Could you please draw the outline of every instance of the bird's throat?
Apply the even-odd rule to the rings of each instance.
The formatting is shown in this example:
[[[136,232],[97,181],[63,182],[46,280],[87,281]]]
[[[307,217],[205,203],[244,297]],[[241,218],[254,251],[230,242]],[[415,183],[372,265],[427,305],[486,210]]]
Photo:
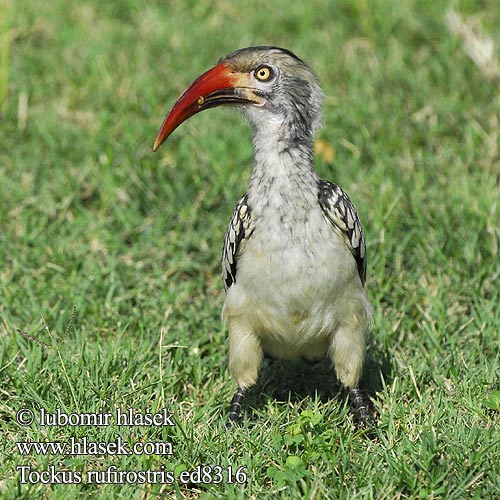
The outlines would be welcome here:
[[[248,191],[250,204],[255,212],[278,209],[277,213],[283,213],[290,210],[301,210],[317,200],[317,189],[318,177],[313,167],[313,151],[312,142],[285,140],[277,134],[262,135],[257,132],[254,135],[254,165]]]

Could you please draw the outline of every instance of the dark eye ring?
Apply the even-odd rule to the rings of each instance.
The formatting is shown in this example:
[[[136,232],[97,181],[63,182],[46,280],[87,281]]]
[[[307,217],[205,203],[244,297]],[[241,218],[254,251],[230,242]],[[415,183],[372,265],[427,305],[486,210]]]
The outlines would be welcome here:
[[[258,80],[263,82],[268,81],[274,77],[274,71],[268,66],[264,65],[259,67],[254,71],[254,75]]]

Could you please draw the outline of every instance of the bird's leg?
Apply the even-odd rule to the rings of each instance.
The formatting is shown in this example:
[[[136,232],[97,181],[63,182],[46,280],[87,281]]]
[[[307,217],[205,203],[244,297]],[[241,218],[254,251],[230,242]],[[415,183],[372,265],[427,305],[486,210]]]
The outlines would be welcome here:
[[[259,341],[243,315],[229,316],[229,370],[237,385],[237,390],[232,400],[228,420],[226,426],[229,427],[238,420],[241,409],[241,404],[248,389],[254,385],[257,379],[259,370],[263,356],[263,351]]]
[[[246,394],[247,389],[242,387],[238,387],[236,392],[232,399],[229,412],[228,419],[226,423],[226,428],[229,428],[237,422],[239,418],[241,410],[243,400]]]
[[[365,352],[364,323],[363,311],[357,313],[357,320],[340,326],[334,336],[330,352],[330,356],[333,362],[338,378],[344,386],[348,390],[353,411],[359,426],[365,428],[374,426],[366,397],[358,387],[361,376]],[[356,317],[356,311],[354,311],[354,317]]]
[[[356,387],[351,387],[353,388],[348,388],[350,398],[352,406],[358,425],[362,428],[370,428],[374,427],[374,423],[369,407],[367,398],[360,389]]]

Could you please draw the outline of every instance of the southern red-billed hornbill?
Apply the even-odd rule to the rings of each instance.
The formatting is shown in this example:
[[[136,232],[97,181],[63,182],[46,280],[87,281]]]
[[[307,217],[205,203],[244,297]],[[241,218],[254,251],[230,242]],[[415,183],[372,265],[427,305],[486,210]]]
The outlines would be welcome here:
[[[365,332],[371,316],[371,307],[363,288],[366,274],[365,241],[356,210],[346,193],[337,185],[319,178],[313,167],[313,138],[321,124],[323,95],[314,74],[304,62],[289,51],[281,48],[260,46],[241,49],[227,56],[217,65],[200,76],[179,98],[165,118],[156,138],[153,149],[157,150],[166,138],[187,118],[206,109],[227,104],[242,108],[248,116],[253,128],[254,164],[248,191],[236,204],[224,240],[222,258],[222,275],[227,293],[222,315],[229,328],[229,369],[238,387],[231,404],[228,425],[238,419],[244,394],[256,381],[264,352],[274,357],[315,359],[326,355],[332,360],[338,378],[349,391],[354,408],[362,425],[370,424],[370,417],[363,395],[358,387],[365,353]]]

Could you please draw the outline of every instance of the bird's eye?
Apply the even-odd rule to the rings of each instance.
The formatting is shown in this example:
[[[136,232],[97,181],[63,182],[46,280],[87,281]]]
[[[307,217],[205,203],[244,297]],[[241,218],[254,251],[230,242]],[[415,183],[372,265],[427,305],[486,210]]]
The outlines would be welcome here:
[[[274,74],[273,70],[270,67],[266,66],[261,66],[255,70],[254,74],[255,76],[258,80],[263,82],[268,81],[273,78]]]

